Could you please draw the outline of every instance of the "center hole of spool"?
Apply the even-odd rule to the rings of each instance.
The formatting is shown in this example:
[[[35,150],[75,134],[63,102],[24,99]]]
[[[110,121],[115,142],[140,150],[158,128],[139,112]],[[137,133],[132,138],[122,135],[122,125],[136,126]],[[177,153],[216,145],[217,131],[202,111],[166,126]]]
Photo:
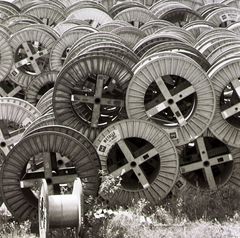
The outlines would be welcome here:
[[[31,60],[31,62],[34,58],[32,56],[28,58]]]
[[[47,178],[46,181],[48,185],[51,185],[52,183],[52,179],[51,178]]]
[[[95,98],[95,104],[100,104],[101,100],[100,98]]]
[[[167,101],[169,105],[170,103],[170,105],[174,103],[174,100],[172,99],[168,99],[168,101]]]
[[[59,166],[63,165],[63,160],[59,159],[61,160],[58,160],[57,162]]]
[[[137,166],[137,163],[133,161],[133,162],[130,163],[130,166],[133,168]]]
[[[1,147],[5,147],[6,146],[6,142],[1,142],[0,145]]]
[[[209,167],[210,166],[210,162],[208,161],[204,161],[203,163],[204,167]]]

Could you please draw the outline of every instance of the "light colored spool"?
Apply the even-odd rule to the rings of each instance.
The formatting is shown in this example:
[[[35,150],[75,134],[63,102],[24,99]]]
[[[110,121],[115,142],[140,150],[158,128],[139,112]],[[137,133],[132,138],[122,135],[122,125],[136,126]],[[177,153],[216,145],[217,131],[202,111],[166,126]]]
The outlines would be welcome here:
[[[215,107],[215,98],[212,84],[203,69],[194,61],[190,58],[182,54],[170,52],[162,52],[160,53],[153,54],[140,61],[134,68],[134,75],[129,83],[126,95],[126,109],[129,118],[148,120],[153,120],[167,131],[171,136],[177,146],[182,145],[194,140],[202,134],[208,127],[214,115]],[[170,92],[169,82],[165,77],[165,82],[162,78],[170,74],[169,80],[172,74],[173,75],[184,80],[179,85],[184,83],[187,87],[181,89],[177,96],[173,96]],[[187,114],[178,106],[180,101],[190,96],[192,97],[192,102]],[[149,95],[153,95],[150,90],[155,89],[156,84],[161,93],[155,95],[161,99],[155,104],[159,105],[147,104],[154,101],[149,97],[149,101],[145,101],[145,98]],[[170,122],[172,120],[165,113],[161,114],[164,109],[169,106],[177,119],[174,123]],[[165,94],[165,98],[175,97],[174,99],[169,101],[165,104],[164,99],[158,96]],[[186,103],[181,105],[187,105]],[[160,114],[165,116],[160,116]]]
[[[55,35],[52,34],[53,30],[49,29],[46,25],[39,26],[41,25],[35,24],[30,26],[29,26],[22,30],[15,33],[10,37],[9,41],[14,53],[15,61],[11,70],[9,76],[14,82],[23,87],[27,87],[34,78],[47,70],[49,63],[44,64],[39,62],[48,62],[49,53],[54,43],[57,38],[55,32]],[[25,57],[23,59],[20,57],[21,47],[22,47],[26,53]],[[36,42],[41,45],[40,49],[36,54],[34,48],[37,49]]]
[[[51,195],[48,193],[48,189],[46,180],[42,180],[41,190],[39,198],[39,203],[38,207],[39,213],[39,230],[40,238],[45,238],[49,237],[49,233],[50,229],[54,228],[77,227],[76,234],[77,238],[80,231],[82,220],[82,199],[83,195],[81,179],[77,178],[74,182],[73,189],[73,193],[69,195]]]
[[[51,4],[47,4],[41,3],[43,4],[38,4],[34,6],[27,8],[24,13],[32,16],[36,16],[38,18],[42,20],[45,25],[48,25],[52,27],[56,26],[57,24],[65,20],[65,13],[63,9],[59,6],[55,6]]]
[[[173,143],[169,136],[156,124],[145,120],[130,119],[126,120],[122,120],[109,126],[101,132],[95,140],[94,144],[99,156],[102,170],[104,175],[112,176],[117,179],[122,176],[121,185],[116,191],[109,186],[109,189],[105,189],[105,176],[103,179],[102,187],[99,192],[102,197],[106,199],[111,203],[119,204],[128,206],[134,200],[144,199],[148,201],[152,204],[155,204],[166,197],[174,185],[178,174],[178,157],[177,152]],[[124,161],[123,165],[116,161]]]
[[[177,148],[180,160],[180,173],[174,188],[173,188],[172,192],[178,194],[190,193],[199,189],[203,192],[205,192],[220,190],[227,184],[234,186],[238,189],[240,185],[239,182],[239,158],[240,160],[239,152],[239,148],[235,148],[225,145],[226,149],[223,149],[224,146],[218,143],[218,147],[208,147],[212,144],[216,145],[217,139],[208,129],[205,133],[194,142],[194,146],[196,146],[197,150],[206,150],[207,154],[199,153],[199,159],[201,156],[201,160],[196,161],[195,155],[191,155],[187,153],[187,156],[192,156],[192,160],[195,156],[195,161],[193,161],[187,165],[181,165],[184,158],[186,154],[183,153],[184,148],[186,145]],[[204,177],[202,181],[200,180],[199,173],[200,169],[204,175]],[[191,174],[186,177],[185,175],[191,171]],[[203,180],[206,180],[205,186],[203,186]],[[201,161],[203,163],[201,166]]]
[[[121,20],[125,21],[129,23],[135,27],[139,28],[147,22],[153,20],[157,20],[158,18],[150,11],[146,9],[139,7],[132,7],[119,12],[114,18],[114,20]]]
[[[238,79],[240,74],[239,69],[240,60],[239,56],[235,56],[218,62],[207,72],[213,84],[216,98],[216,110],[212,121],[209,128],[210,130],[218,139],[231,146],[239,148],[240,144],[240,129],[237,123],[232,123],[231,118],[235,117],[235,120],[239,120],[237,113],[239,109],[239,100],[235,101],[230,100],[231,106],[223,109],[220,105],[221,96],[227,88],[229,84],[233,85],[234,91],[235,89],[237,96],[239,92],[239,81]]]
[[[86,21],[90,21],[92,27],[96,28],[103,24],[105,24],[112,21],[112,19],[109,14],[102,10],[92,7],[85,7],[87,8],[83,8],[77,9],[69,13],[67,19],[77,19]]]
[[[240,18],[240,10],[236,8],[230,7],[226,7],[218,9],[217,9],[210,14],[205,18],[207,22],[208,21],[213,23],[218,27],[227,27],[231,24],[235,22],[238,22]]]

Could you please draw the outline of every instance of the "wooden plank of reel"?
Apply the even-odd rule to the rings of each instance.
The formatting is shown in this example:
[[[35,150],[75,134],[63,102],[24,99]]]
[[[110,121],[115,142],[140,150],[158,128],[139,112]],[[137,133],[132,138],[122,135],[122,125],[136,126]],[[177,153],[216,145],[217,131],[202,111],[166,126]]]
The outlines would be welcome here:
[[[38,206],[39,216],[39,232],[40,238],[48,238],[50,233],[51,229],[71,227],[76,229],[76,237],[79,237],[82,222],[82,218],[83,208],[82,210],[83,202],[82,204],[83,195],[82,184],[80,178],[76,178],[74,182],[72,194],[60,195],[50,195],[48,192],[48,187],[47,183],[45,179],[42,180]]]

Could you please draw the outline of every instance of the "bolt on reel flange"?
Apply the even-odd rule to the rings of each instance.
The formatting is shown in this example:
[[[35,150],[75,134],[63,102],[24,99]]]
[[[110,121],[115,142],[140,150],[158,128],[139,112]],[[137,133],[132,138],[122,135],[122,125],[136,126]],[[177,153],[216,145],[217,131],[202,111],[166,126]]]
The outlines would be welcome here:
[[[182,54],[167,52],[152,54],[141,61],[135,66],[134,75],[129,84],[126,95],[126,107],[129,118],[151,120],[155,122],[169,133],[174,142],[177,146],[186,144],[200,136],[208,127],[214,115],[215,107],[215,97],[213,87],[207,75],[201,67],[190,58]]]
[[[166,133],[155,124],[147,121],[139,120],[133,120],[129,119],[118,122],[111,125],[102,131],[95,140],[94,144],[99,155],[103,174],[103,179],[102,186],[100,190],[100,195],[111,202],[118,203],[122,205],[129,205],[135,199],[145,199],[154,204],[158,202],[168,194],[174,185],[178,172],[178,156],[174,144]],[[120,180],[120,187],[115,188],[108,180],[104,180],[104,176],[111,179]]]
[[[83,184],[84,192],[84,196],[91,196],[95,197],[97,195],[99,184],[98,166],[91,157],[89,151],[77,140],[71,136],[62,133],[51,131],[31,134],[23,139],[11,150],[2,166],[2,173],[0,179],[0,184],[2,188],[4,202],[9,210],[17,220],[37,219],[37,204],[38,198],[36,194],[37,190],[36,187],[41,179],[45,178],[48,184],[51,194],[60,194],[61,188],[64,184],[70,184],[70,187],[76,177],[80,177]],[[59,158],[67,163],[58,163],[58,158]]]

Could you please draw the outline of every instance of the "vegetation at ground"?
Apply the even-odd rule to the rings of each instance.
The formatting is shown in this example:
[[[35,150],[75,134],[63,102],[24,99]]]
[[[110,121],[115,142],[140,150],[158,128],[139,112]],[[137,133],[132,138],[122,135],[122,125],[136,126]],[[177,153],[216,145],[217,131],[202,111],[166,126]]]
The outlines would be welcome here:
[[[97,200],[88,198],[86,207],[86,215],[83,229],[83,237],[86,238],[176,238],[240,238],[240,192],[229,186],[219,191],[205,193],[199,190],[194,190],[190,192],[176,195],[171,195],[159,204],[152,206],[145,201],[134,202],[130,207],[122,207],[114,205],[99,198]],[[19,223],[15,221],[10,217],[4,214],[0,214],[0,238],[11,237],[19,237],[32,238],[38,236],[31,233],[31,225],[29,221],[23,223]],[[64,238],[64,232],[60,236]],[[69,233],[66,237],[70,238]]]

